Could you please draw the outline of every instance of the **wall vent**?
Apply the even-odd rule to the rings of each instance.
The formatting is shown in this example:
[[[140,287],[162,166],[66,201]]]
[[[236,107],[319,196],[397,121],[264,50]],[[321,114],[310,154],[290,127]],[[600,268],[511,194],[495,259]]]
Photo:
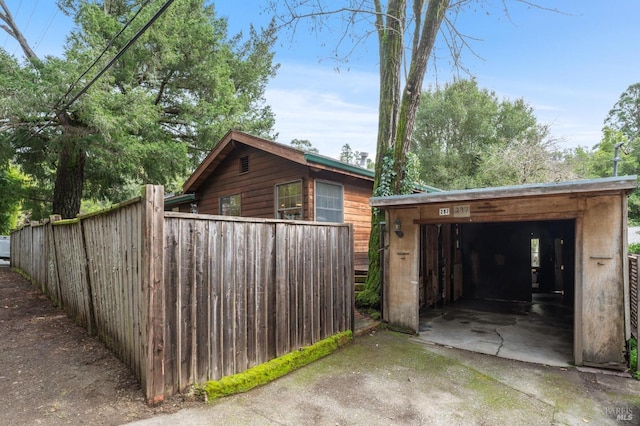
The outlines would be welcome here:
[[[248,156],[244,156],[240,158],[240,173],[247,173],[249,170],[249,158]]]

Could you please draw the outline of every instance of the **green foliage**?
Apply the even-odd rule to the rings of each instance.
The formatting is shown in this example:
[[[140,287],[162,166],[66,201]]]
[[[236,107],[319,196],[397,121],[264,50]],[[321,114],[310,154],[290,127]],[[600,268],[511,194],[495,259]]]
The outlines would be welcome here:
[[[21,201],[23,197],[26,180],[24,176],[15,165],[10,164],[6,164],[0,167],[0,235],[8,235],[9,231],[16,228],[21,207]]]
[[[394,163],[393,154],[391,151],[387,151],[384,155],[382,159],[381,172],[378,178],[378,184],[373,193],[373,197],[379,197],[393,195],[393,188],[392,186],[397,173],[394,170]]]
[[[559,165],[562,161],[548,135],[547,128],[538,124],[531,106],[521,98],[514,101],[498,99],[494,92],[479,88],[475,80],[459,80],[441,87],[436,87],[424,93],[418,112],[412,145],[421,162],[421,179],[431,185],[445,189],[461,189],[559,180],[572,177],[567,168]]]
[[[290,372],[328,355],[352,340],[352,331],[346,331],[322,340],[310,346],[304,347],[296,351],[274,359],[240,373],[231,376],[227,376],[217,381],[210,381],[205,384],[203,389],[207,396],[209,401],[221,397],[244,392],[256,387],[267,383],[285,375]]]
[[[413,152],[408,152],[403,166],[403,178],[401,182],[400,189],[400,194],[409,194],[413,193],[417,184],[422,183],[420,173],[421,170],[419,157]]]
[[[609,112],[605,122],[606,126],[623,134],[629,142],[640,138],[640,107],[640,82],[629,86],[621,95],[619,99]]]
[[[308,140],[294,139],[291,141],[291,145],[297,149],[307,152],[316,154],[320,154],[317,148],[313,147],[312,143]]]
[[[640,254],[640,243],[630,243],[628,246],[628,253],[633,254]]]
[[[380,266],[380,253],[379,249],[381,246],[380,234],[381,230],[381,224],[384,220],[384,211],[374,208],[372,211],[372,227],[370,235],[368,250],[369,266],[368,265],[367,278],[364,290],[357,295],[355,302],[359,308],[364,308],[379,309],[381,301],[382,281],[382,270]]]
[[[601,141],[590,150],[580,148],[572,152],[570,156],[570,161],[576,173],[583,177],[591,178],[606,177],[612,176],[614,166],[613,162],[618,146],[618,163],[617,172],[619,176],[640,174],[640,116],[638,112],[640,108],[640,83],[636,83],[629,86],[609,112],[604,122],[603,132]],[[628,198],[628,215],[630,223],[640,223],[640,190],[636,189]]]
[[[9,141],[16,160],[42,193],[32,197],[42,200],[46,211],[56,186],[65,184],[64,180],[55,181],[61,170],[77,168],[77,177],[82,180],[80,187],[90,198],[118,202],[131,197],[131,189],[148,182],[175,188],[231,127],[261,136],[271,136],[274,119],[272,111],[264,102],[265,85],[276,73],[272,49],[275,39],[273,25],[259,32],[252,28],[247,37],[227,35],[227,20],[215,16],[214,7],[203,0],[177,0],[86,94],[68,108],[56,103],[75,79],[84,71],[140,7],[140,2],[131,0],[112,2],[81,0],[66,0],[59,3],[65,12],[75,16],[76,26],[68,37],[64,58],[49,57],[20,63],[0,50],[0,106],[5,122],[4,139]],[[72,92],[71,97],[146,23],[161,5],[151,2],[128,29],[118,38],[101,61]],[[51,117],[47,126],[43,126],[45,116]],[[73,196],[74,188],[68,188],[69,196]]]

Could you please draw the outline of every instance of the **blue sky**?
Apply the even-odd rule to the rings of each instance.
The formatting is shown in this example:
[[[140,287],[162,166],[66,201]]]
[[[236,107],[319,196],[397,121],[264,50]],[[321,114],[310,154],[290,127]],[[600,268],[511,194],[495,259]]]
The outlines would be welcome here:
[[[560,149],[581,146],[591,147],[600,140],[603,121],[621,94],[629,85],[640,81],[640,26],[636,23],[640,12],[640,0],[597,1],[593,0],[537,1],[537,3],[562,10],[562,14],[539,10],[512,0],[507,0],[509,17],[502,11],[502,0],[486,0],[462,12],[455,23],[459,31],[473,38],[470,42],[475,53],[463,52],[462,61],[481,87],[494,91],[501,98],[524,98],[534,109],[540,123],[550,123],[552,136],[558,139]],[[280,142],[289,143],[293,138],[310,140],[323,154],[336,157],[346,142],[355,150],[374,153],[377,127],[378,75],[377,46],[375,36],[359,45],[345,64],[331,59],[338,31],[311,32],[303,23],[295,33],[282,32],[276,47],[276,62],[281,64],[278,76],[268,85],[266,96],[276,115],[276,129]],[[60,54],[72,22],[55,8],[55,0],[6,0],[7,4],[30,43],[39,55]],[[216,3],[217,14],[228,18],[231,35],[248,29],[251,23],[259,27],[267,24],[271,16],[265,12],[265,0],[227,1]],[[454,77],[449,55],[440,35],[436,52],[437,62],[431,61],[424,87],[434,83],[444,84]],[[9,37],[0,32],[0,46],[19,57],[21,52]],[[464,72],[458,71],[459,76],[468,77]]]

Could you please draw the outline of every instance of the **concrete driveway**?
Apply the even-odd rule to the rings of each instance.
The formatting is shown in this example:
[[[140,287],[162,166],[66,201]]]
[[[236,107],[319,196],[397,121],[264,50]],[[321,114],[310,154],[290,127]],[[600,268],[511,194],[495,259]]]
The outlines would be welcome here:
[[[457,425],[542,425],[559,424],[578,425],[637,424],[640,417],[640,381],[592,371],[582,371],[569,367],[553,367],[526,363],[424,343],[414,337],[387,331],[377,331],[358,338],[351,344],[330,356],[267,385],[242,394],[213,401],[202,407],[185,409],[174,414],[159,416],[131,424],[138,425],[226,425],[267,424],[289,425],[308,424],[331,425]]]

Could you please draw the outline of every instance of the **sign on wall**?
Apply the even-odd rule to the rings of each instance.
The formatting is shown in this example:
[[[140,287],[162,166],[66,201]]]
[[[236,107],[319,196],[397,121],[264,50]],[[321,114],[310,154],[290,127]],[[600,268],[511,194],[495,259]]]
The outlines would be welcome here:
[[[454,212],[453,216],[456,217],[470,217],[470,205],[457,205],[459,206],[454,206]]]

